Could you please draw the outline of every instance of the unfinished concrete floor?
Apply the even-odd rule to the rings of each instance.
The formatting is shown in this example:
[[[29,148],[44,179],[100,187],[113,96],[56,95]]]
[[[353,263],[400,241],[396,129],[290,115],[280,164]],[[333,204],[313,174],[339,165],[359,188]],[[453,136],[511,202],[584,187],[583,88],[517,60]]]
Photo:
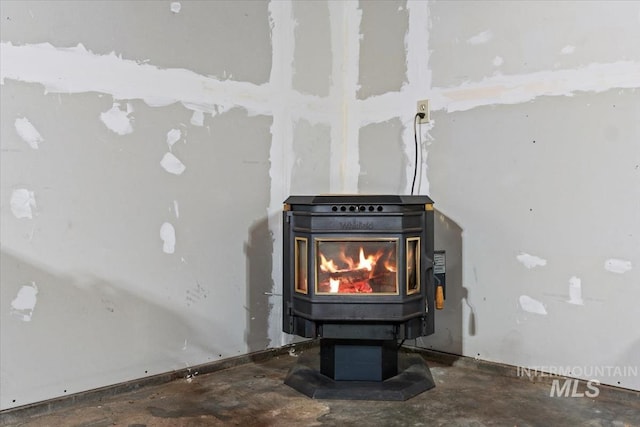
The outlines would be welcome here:
[[[90,402],[81,403],[43,415],[27,417],[24,413],[3,413],[3,426],[74,426],[91,427],[114,426],[138,427],[172,426],[404,426],[640,426],[640,394],[601,386],[597,397],[550,397],[550,379],[533,382],[526,378],[517,377],[515,369],[476,361],[472,359],[425,354],[437,387],[404,402],[341,400],[314,400],[283,384],[287,371],[301,358],[315,357],[317,346],[289,354],[281,354],[260,362],[251,362],[208,374],[194,376]]]

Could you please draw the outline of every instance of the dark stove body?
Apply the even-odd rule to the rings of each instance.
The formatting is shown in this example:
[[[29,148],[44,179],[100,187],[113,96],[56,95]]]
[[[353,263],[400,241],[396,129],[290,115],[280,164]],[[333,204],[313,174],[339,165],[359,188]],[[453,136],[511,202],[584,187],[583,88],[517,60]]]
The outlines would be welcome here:
[[[432,334],[434,329],[433,224],[434,220],[433,201],[426,196],[372,195],[336,196],[291,196],[285,202],[283,219],[284,239],[283,332],[310,338],[381,340],[411,339]],[[359,245],[359,241],[370,246],[382,241],[381,246],[396,246],[393,255],[396,265],[396,288],[393,292],[347,293],[333,293],[321,292],[318,286],[320,245],[328,241]],[[418,276],[407,267],[410,258]],[[419,253],[413,256],[412,249]],[[412,283],[411,289],[406,285]]]
[[[320,338],[320,359],[298,360],[285,379],[285,383],[310,397],[369,400],[405,400],[436,386],[424,359],[415,355],[399,354],[398,340],[411,339],[432,334],[434,330],[434,301],[435,293],[433,269],[434,246],[433,233],[434,222],[433,201],[427,196],[346,195],[342,196],[291,196],[285,201],[283,220],[284,239],[283,246],[283,332],[309,338]]]

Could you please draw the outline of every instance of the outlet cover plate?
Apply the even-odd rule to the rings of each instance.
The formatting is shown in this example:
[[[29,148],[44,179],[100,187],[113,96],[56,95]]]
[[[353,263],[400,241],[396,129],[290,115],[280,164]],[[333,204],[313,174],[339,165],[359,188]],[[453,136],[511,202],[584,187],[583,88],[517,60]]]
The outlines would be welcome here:
[[[428,123],[430,120],[430,109],[429,100],[427,99],[425,100],[419,100],[417,103],[417,113],[424,113],[426,117],[422,118],[418,118],[418,123]]]

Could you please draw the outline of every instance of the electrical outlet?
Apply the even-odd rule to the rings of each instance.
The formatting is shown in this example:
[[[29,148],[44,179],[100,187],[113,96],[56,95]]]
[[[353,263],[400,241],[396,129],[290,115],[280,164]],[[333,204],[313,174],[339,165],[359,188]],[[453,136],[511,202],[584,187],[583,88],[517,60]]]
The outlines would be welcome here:
[[[418,118],[418,123],[428,123],[430,120],[430,114],[429,101],[428,99],[426,100],[421,100],[417,102],[417,113],[423,113],[425,114],[424,118]]]

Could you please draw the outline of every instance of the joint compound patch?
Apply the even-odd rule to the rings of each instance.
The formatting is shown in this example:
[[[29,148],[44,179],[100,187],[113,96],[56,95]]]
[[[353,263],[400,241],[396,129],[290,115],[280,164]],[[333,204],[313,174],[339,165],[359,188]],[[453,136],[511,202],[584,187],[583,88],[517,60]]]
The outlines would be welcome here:
[[[584,302],[582,296],[581,281],[582,280],[574,276],[569,279],[569,298],[568,302],[575,305],[584,305]]]
[[[36,207],[36,203],[35,199],[34,192],[30,191],[26,189],[17,189],[12,192],[10,203],[11,210],[14,216],[19,219],[24,218],[32,219],[32,209]]]
[[[43,137],[27,118],[20,118],[16,119],[14,124],[16,131],[21,138],[33,149],[38,149],[40,143],[44,141]]]
[[[100,114],[100,118],[107,128],[119,135],[125,135],[133,132],[133,128],[131,122],[132,119],[129,116],[133,111],[131,104],[127,104],[126,110],[122,110],[119,103],[114,103],[111,109]]]
[[[161,225],[160,231],[160,237],[163,242],[163,252],[169,254],[173,254],[175,251],[175,242],[176,244],[175,230],[172,224],[166,222]]]
[[[202,111],[194,111],[190,120],[190,123],[195,126],[200,126],[200,127],[204,125],[204,112]]]
[[[37,300],[38,289],[34,281],[31,284],[22,286],[19,291],[15,299],[12,300],[11,305],[12,309],[11,313],[19,318],[23,321],[27,322],[31,321]]]
[[[526,295],[521,295],[519,298],[519,303],[521,308],[525,311],[531,313],[542,315],[548,315],[545,306],[541,302],[530,297]]]
[[[472,37],[467,40],[467,43],[474,45],[477,45],[486,43],[492,39],[493,35],[491,31],[487,30],[487,31],[482,32]]]
[[[605,270],[615,273],[619,274],[623,274],[632,269],[632,265],[631,261],[619,259],[609,259],[605,261],[604,266]]]
[[[173,202],[174,212],[177,219],[179,218],[179,204],[177,200],[174,200]]]
[[[170,149],[171,149],[174,144],[179,141],[182,135],[181,131],[178,129],[171,129],[167,134],[167,136],[166,141]]]
[[[173,174],[178,175],[182,174],[186,169],[186,167],[176,156],[169,152],[167,152],[163,157],[160,163],[163,168],[168,172]]]
[[[548,263],[546,260],[536,256],[528,254],[524,252],[515,257],[520,262],[527,268],[529,269],[540,266],[544,266]]]

